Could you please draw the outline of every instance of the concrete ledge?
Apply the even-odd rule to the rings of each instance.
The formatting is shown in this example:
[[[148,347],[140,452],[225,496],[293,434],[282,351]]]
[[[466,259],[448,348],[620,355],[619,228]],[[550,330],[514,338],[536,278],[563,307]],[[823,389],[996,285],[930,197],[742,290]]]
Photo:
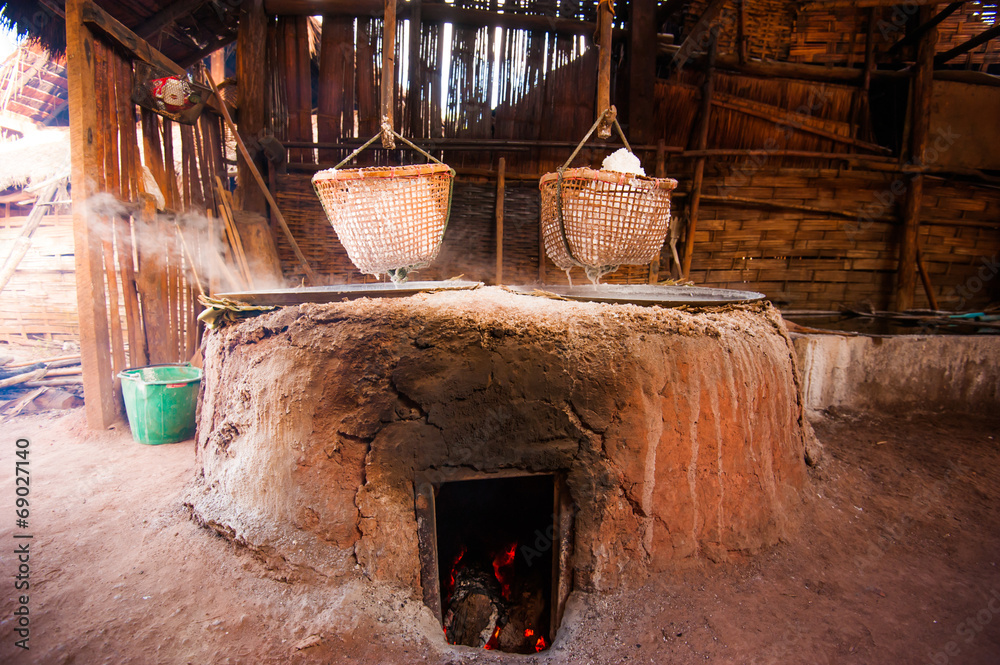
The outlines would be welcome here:
[[[882,337],[792,334],[801,376],[804,407],[813,412],[833,407],[858,411],[886,411],[902,409],[933,412],[943,411],[974,413],[1000,406],[1000,336],[925,336],[907,335]]]

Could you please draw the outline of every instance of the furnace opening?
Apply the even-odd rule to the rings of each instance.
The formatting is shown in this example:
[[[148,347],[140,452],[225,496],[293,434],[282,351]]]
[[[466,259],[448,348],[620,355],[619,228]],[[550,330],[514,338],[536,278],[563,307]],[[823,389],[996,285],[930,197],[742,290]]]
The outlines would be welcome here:
[[[552,642],[570,582],[565,571],[568,556],[568,517],[562,485],[554,475],[525,476],[443,482],[436,485],[434,496],[436,595],[430,604],[437,609],[448,643],[515,653],[532,653],[546,649]]]

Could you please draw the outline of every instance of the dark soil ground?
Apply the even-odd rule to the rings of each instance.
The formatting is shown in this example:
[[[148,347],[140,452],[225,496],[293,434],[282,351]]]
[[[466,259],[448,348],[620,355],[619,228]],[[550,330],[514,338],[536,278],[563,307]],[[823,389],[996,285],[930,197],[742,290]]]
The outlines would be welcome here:
[[[193,442],[153,447],[133,443],[125,426],[104,433],[85,430],[82,411],[20,416],[0,426],[0,575],[0,663],[543,663],[1000,663],[1000,445],[1000,417],[905,415],[879,417],[833,414],[815,427],[827,450],[823,465],[811,471],[799,529],[784,542],[755,557],[724,564],[701,563],[649,583],[635,593],[599,597],[576,594],[553,648],[533,656],[514,656],[447,646],[429,614],[417,600],[354,582],[333,589],[278,582],[251,556],[192,522],[182,504],[185,488],[195,472]],[[16,648],[16,576],[15,534],[30,534],[30,651]],[[27,530],[15,527],[14,452],[18,436],[30,440],[30,516]]]

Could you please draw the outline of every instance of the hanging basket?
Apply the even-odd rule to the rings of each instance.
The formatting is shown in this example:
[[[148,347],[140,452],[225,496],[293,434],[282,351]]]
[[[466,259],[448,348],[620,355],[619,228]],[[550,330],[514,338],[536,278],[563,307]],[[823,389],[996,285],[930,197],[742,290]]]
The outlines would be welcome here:
[[[352,159],[374,141],[381,133],[350,155],[335,168],[317,172],[311,180],[328,218],[352,261],[363,274],[387,275],[396,283],[405,282],[408,273],[427,266],[435,259],[440,249],[450,213],[452,186],[456,172],[390,129],[392,134],[437,163],[394,167],[375,167],[340,170],[341,166]]]
[[[134,82],[131,97],[132,101],[141,107],[152,111],[166,118],[184,124],[194,124],[200,116],[211,93],[210,89],[195,82],[190,74],[172,75],[161,71],[139,60],[135,66]]]
[[[568,273],[574,267],[582,267],[594,284],[604,275],[623,265],[641,265],[650,263],[659,253],[667,236],[670,219],[670,193],[678,184],[676,180],[586,168],[567,168],[576,155],[604,117],[602,116],[563,166],[555,173],[545,174],[540,180],[542,230],[546,253],[557,266]],[[614,123],[627,149],[631,150],[616,119]]]

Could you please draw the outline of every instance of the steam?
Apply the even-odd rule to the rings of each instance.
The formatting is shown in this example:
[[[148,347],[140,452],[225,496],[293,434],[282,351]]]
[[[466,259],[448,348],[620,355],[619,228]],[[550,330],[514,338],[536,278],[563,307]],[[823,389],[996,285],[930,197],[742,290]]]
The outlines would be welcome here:
[[[131,261],[138,280],[160,274],[168,268],[179,268],[189,284],[206,295],[220,293],[279,288],[285,288],[289,285],[284,279],[270,274],[265,265],[255,256],[245,252],[248,270],[243,271],[239,257],[227,238],[226,223],[223,219],[194,212],[168,213],[159,210],[152,216],[143,215],[142,211],[122,203],[109,193],[99,193],[83,203],[90,233],[107,248],[112,247],[119,266],[124,261]],[[131,244],[131,255],[126,254],[125,239]],[[235,232],[241,232],[238,224]]]

